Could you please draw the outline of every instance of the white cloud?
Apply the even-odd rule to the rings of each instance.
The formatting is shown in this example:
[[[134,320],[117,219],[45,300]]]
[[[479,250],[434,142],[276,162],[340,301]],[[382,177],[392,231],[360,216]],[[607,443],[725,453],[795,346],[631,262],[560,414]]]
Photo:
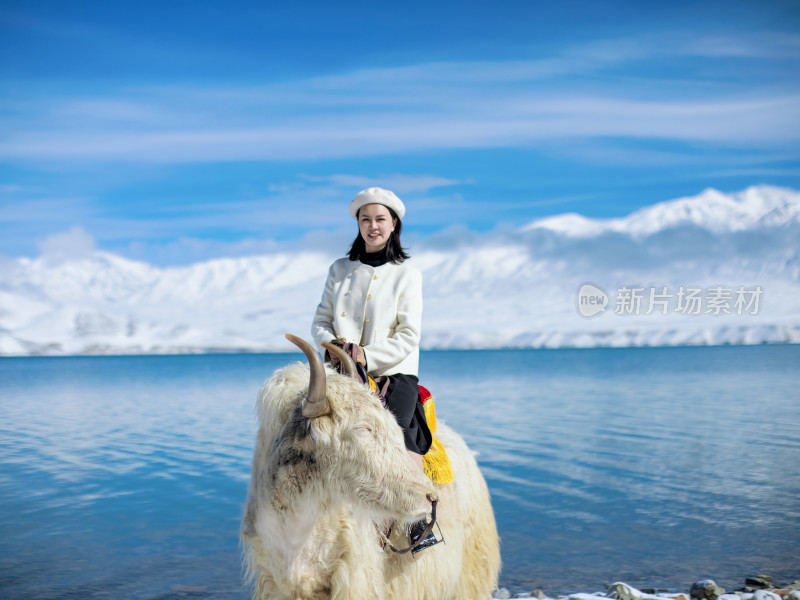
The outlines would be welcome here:
[[[757,32],[747,33],[735,36],[706,36],[686,41],[681,50],[686,53],[700,56],[736,58],[776,58],[795,59],[800,58],[800,35],[775,31],[773,32]]]
[[[592,139],[615,137],[705,142],[770,147],[800,142],[800,97],[794,94],[767,98],[732,98],[673,102],[592,96],[555,98],[545,102],[507,95],[463,113],[446,116],[429,112],[423,105],[412,115],[390,112],[344,116],[331,113],[310,115],[296,123],[253,123],[252,127],[235,128],[176,130],[167,124],[159,131],[144,132],[116,130],[92,131],[12,132],[0,146],[0,157],[10,160],[76,160],[175,163],[250,160],[310,160],[414,152],[441,149],[522,147],[551,140]]]
[[[539,146],[545,150],[551,141],[582,140],[598,145],[607,137],[707,142],[772,148],[800,142],[800,88],[787,77],[777,77],[768,85],[760,82],[760,65],[747,66],[749,58],[797,59],[800,36],[755,33],[741,38],[663,34],[591,42],[550,57],[530,60],[446,62],[368,69],[259,86],[159,87],[116,90],[84,97],[47,98],[39,95],[24,104],[11,100],[0,102],[0,127],[6,132],[0,147],[0,158],[17,161],[130,161],[166,163],[254,160],[313,160],[447,149]],[[739,78],[714,77],[716,61],[734,57],[742,63]],[[679,72],[684,85],[659,79],[658,73]],[[694,74],[695,64],[705,61],[708,67]],[[418,183],[398,181],[396,187]],[[430,181],[422,185],[438,186],[440,182]]]
[[[715,171],[703,174],[704,177],[712,177],[716,178],[721,177],[800,177],[800,169],[764,168],[753,167],[755,168],[744,168]]]
[[[87,200],[79,197],[53,197],[41,196],[39,190],[11,184],[0,190],[0,224],[9,223],[17,225],[25,223],[33,223],[53,225],[63,222],[65,217],[73,221],[79,221],[90,213]]]
[[[379,177],[368,177],[357,175],[335,174],[327,176],[303,176],[303,179],[313,182],[330,183],[339,187],[363,189],[369,187],[377,186],[392,190],[399,194],[410,192],[426,192],[432,189],[470,183],[470,181],[462,181],[429,175],[408,175],[396,174]]]
[[[52,234],[36,243],[42,255],[48,257],[73,259],[90,255],[95,248],[95,243],[94,238],[81,227],[76,226],[65,232]]]
[[[0,188],[1,197],[0,224],[4,232],[0,239],[0,251],[12,255],[36,255],[36,250],[49,256],[81,256],[95,248],[95,241],[86,231],[94,231],[100,247],[159,264],[183,264],[220,256],[236,257],[273,251],[277,243],[290,249],[310,248],[331,249],[338,254],[346,249],[356,232],[356,226],[347,212],[347,205],[358,190],[371,185],[381,185],[397,191],[414,212],[407,224],[412,228],[430,213],[429,206],[418,198],[433,189],[459,185],[467,182],[436,176],[395,173],[382,177],[371,177],[354,173],[335,173],[329,176],[297,175],[290,179],[273,181],[260,195],[232,200],[215,197],[209,200],[197,200],[187,207],[152,206],[141,213],[103,210],[101,202],[75,198],[36,198],[37,190],[30,190],[20,185],[8,184]],[[65,231],[73,224],[82,225]]]
[[[152,241],[137,241],[129,243],[125,253],[128,257],[161,266],[168,265],[182,265],[217,259],[221,257],[230,258],[264,255],[278,252],[285,249],[286,244],[280,244],[274,240],[249,238],[232,242],[185,237],[181,237],[177,239],[164,242]]]

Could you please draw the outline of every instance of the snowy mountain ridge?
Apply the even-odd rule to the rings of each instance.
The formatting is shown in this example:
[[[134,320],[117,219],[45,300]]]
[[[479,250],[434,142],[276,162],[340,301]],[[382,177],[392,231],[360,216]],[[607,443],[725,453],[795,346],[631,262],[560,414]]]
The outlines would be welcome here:
[[[422,242],[413,249],[411,262],[423,272],[425,296],[422,348],[576,347],[745,343],[800,343],[800,192],[760,185],[729,196],[710,189],[697,196],[656,204],[619,219],[595,220],[572,214],[534,221],[512,239],[488,235],[462,245],[436,246]],[[181,267],[160,268],[101,251],[80,257],[47,256],[0,260],[0,355],[204,352],[215,351],[286,351],[285,331],[307,337],[329,264],[337,257],[320,252],[286,252],[240,258],[223,258]],[[697,288],[704,296],[730,294],[727,312],[680,313],[679,294]],[[578,291],[587,283],[607,297],[607,307],[589,318],[580,311]],[[619,311],[620,288],[640,289],[642,307],[636,311]],[[746,314],[736,314],[736,292],[756,293],[760,304]],[[654,291],[669,295],[669,310],[647,311]]]
[[[754,228],[777,227],[800,223],[800,195],[792,190],[770,186],[754,186],[740,192],[728,195],[711,188],[707,189],[697,196],[667,201],[643,208],[625,217],[610,219],[591,219],[575,213],[569,213],[537,220],[523,227],[523,231],[545,228],[570,237],[586,237],[611,232],[641,237],[679,226],[692,225],[717,233],[741,231]]]

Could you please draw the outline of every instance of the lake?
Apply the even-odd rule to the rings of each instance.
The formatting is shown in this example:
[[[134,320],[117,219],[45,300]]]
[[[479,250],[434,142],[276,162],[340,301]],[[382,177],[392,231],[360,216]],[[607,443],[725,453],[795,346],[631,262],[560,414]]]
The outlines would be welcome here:
[[[748,575],[764,573],[782,581],[800,576],[800,346],[779,346],[435,352],[422,352],[420,379],[436,396],[438,417],[460,432],[475,451],[491,492],[501,538],[503,565],[500,583],[515,593],[539,588],[550,594],[603,590],[613,581],[683,591],[694,581],[707,577],[732,590]],[[243,587],[238,533],[255,435],[254,399],[263,380],[276,368],[304,357],[293,354],[97,357],[1,358],[0,363],[0,595],[4,599],[107,598],[165,599],[195,597],[234,599],[250,597]]]

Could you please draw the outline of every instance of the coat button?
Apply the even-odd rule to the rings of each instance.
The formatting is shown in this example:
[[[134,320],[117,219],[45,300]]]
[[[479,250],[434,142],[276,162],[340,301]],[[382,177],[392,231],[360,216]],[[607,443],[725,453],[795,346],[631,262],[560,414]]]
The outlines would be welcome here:
[[[358,269],[355,269],[353,272],[354,274],[358,272]]]
[[[367,300],[371,300],[372,299],[372,295],[370,293],[367,297]]]
[[[378,275],[374,275],[373,279],[376,280],[378,279]]]
[[[352,291],[350,288],[346,293],[346,295],[350,295],[352,292]]]
[[[346,317],[347,315],[347,313],[346,312],[342,312],[341,315],[342,317]]]
[[[366,320],[365,318],[365,323],[369,323],[370,321],[370,320],[368,317]]]

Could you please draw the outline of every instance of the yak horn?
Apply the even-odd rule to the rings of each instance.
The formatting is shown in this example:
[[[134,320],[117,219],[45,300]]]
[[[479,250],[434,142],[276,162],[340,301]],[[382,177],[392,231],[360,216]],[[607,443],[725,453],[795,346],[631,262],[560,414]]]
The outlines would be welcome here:
[[[345,352],[343,349],[328,342],[323,342],[320,344],[339,360],[342,366],[342,374],[343,374],[351,378],[358,378],[357,376],[356,365],[349,353]]]
[[[296,336],[290,334],[286,334],[286,338],[301,349],[308,359],[310,370],[310,375],[308,395],[302,409],[303,415],[307,418],[316,418],[331,413],[331,407],[326,395],[326,377],[323,363],[317,351],[306,341]]]

